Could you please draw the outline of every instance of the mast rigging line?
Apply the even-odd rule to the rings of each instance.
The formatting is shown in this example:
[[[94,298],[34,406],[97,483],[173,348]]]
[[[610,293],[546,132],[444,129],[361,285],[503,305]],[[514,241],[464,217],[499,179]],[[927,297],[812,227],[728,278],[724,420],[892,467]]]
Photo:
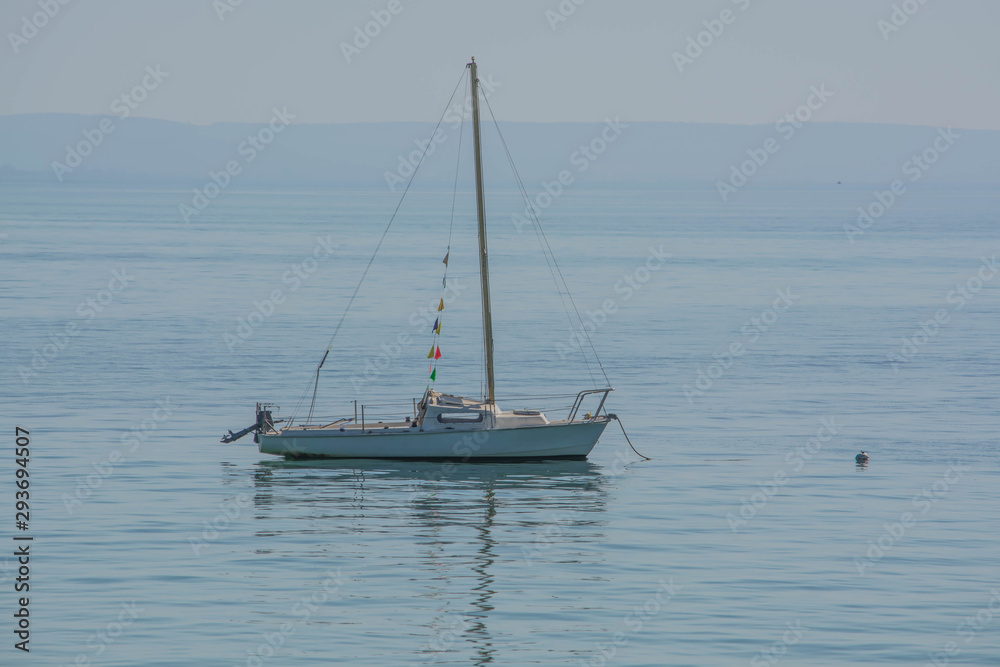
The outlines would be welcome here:
[[[465,106],[463,102],[459,126],[459,133],[452,201],[449,224],[448,239],[445,256],[443,261],[444,265],[441,294],[441,307],[438,311],[438,320],[443,326],[444,314],[442,309],[444,305],[444,299],[447,295],[448,285],[447,281],[449,270],[450,246],[452,241],[459,179],[461,164],[465,117]],[[432,349],[440,343],[440,333],[434,332],[431,337]],[[430,382],[437,382],[435,373],[437,365],[432,362],[432,375],[436,379],[429,379],[427,387],[430,388]],[[464,76],[459,83],[460,87],[464,80]],[[433,360],[437,361],[436,355]]]
[[[548,265],[551,256],[550,274],[554,265],[559,277],[558,281],[553,277],[565,311],[570,321],[571,328],[575,326],[562,298],[562,291],[564,290],[580,323],[581,329],[592,351],[607,385],[612,386],[583,320],[577,307],[539,220],[521,179],[488,99],[484,96],[485,101],[496,128],[516,181],[539,240],[542,245],[543,254]],[[596,383],[590,370],[590,366],[585,354],[581,354],[592,380]],[[560,289],[560,280],[562,284]]]
[[[306,422],[312,419],[318,387],[319,373],[347,316],[364,281],[377,255],[414,180],[416,175],[423,163],[428,149],[433,144],[433,140],[454,98],[466,75],[466,70],[464,69],[437,123],[421,153],[421,157],[409,178],[406,185],[380,238],[336,326],[321,360],[317,366],[311,403]],[[295,411],[296,413],[301,405],[301,400]]]

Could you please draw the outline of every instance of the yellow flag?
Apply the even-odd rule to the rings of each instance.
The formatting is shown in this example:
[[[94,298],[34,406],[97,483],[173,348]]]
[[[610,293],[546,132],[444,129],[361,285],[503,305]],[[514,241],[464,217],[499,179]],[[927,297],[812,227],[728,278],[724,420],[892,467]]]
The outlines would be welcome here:
[[[432,343],[432,346],[429,353],[428,352],[427,358],[429,359],[433,358],[435,350],[435,347]]]
[[[443,298],[442,296],[438,309],[439,312],[443,310],[444,308],[444,303]]]
[[[441,333],[441,328],[443,323],[439,323],[437,329],[436,328],[436,333],[439,334]]]

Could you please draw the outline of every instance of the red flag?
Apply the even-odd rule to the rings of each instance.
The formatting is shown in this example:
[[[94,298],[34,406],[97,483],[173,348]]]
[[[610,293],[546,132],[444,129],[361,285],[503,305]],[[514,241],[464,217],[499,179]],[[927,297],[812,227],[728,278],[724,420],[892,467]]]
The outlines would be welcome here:
[[[435,361],[436,359],[440,359],[442,356],[442,354],[439,346],[438,346],[435,353],[434,357]]]

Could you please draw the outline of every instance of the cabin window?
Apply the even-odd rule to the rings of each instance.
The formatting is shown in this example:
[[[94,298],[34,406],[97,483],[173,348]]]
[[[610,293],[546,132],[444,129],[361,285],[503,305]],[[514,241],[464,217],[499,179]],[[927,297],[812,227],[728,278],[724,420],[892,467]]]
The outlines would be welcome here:
[[[484,422],[484,412],[479,412],[473,413],[455,412],[450,413],[439,413],[437,416],[437,422],[442,423],[471,424]]]

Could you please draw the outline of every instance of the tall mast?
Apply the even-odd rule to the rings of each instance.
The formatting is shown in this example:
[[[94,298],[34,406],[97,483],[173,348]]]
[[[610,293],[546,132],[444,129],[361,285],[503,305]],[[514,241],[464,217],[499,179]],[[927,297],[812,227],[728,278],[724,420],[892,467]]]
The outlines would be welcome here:
[[[489,276],[485,214],[484,192],[480,130],[480,114],[479,109],[477,67],[474,58],[469,64],[470,74],[474,139],[478,227],[483,316],[483,331],[486,360],[486,373],[488,388],[488,404],[495,404],[495,394],[492,323],[490,299]]]

